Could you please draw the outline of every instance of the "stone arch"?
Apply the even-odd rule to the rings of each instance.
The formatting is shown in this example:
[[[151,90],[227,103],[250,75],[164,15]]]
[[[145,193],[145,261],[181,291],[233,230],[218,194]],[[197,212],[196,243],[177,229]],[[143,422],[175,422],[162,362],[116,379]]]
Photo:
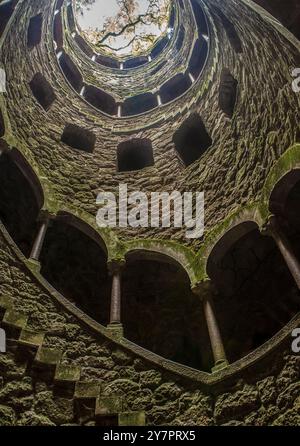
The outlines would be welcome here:
[[[296,144],[287,149],[281,157],[277,160],[266,179],[262,193],[262,205],[266,220],[270,212],[274,212],[282,213],[284,209],[284,204],[290,191],[297,182],[300,169],[300,144],[296,142]]]
[[[177,261],[165,253],[142,249],[133,249],[126,254],[126,263],[122,275],[122,317],[125,338],[134,343],[165,358],[200,370],[209,371],[212,363],[211,351],[207,347],[209,341],[204,318],[203,308],[200,301],[192,292],[190,278],[185,268]]]
[[[48,228],[40,258],[41,274],[50,284],[70,302],[93,319],[103,325],[107,325],[109,321],[110,298],[111,282],[107,268],[108,252],[105,242],[95,230],[82,220],[68,212],[60,211],[55,219],[52,219]]]
[[[233,245],[250,232],[258,227],[254,221],[244,221],[234,226],[225,233],[218,241],[213,248],[207,260],[207,272],[210,277],[213,273],[214,267],[220,260],[229,249]]]
[[[171,243],[165,244],[163,242],[136,240],[138,241],[127,244],[126,249],[122,252],[125,258],[135,253],[139,253],[140,252],[142,256],[146,257],[157,256],[158,258],[167,260],[171,263],[176,264],[181,268],[184,269],[189,278],[191,285],[195,283],[197,274],[193,266],[195,262],[195,258],[194,253],[187,248],[180,246],[180,249],[177,244],[172,245]]]
[[[298,292],[296,284],[275,242],[272,237],[263,235],[260,231],[256,221],[246,220],[235,225],[225,232],[211,250],[207,263],[207,273],[216,289],[215,306],[222,332],[225,348],[229,361],[233,362],[247,355],[267,342],[281,330],[295,315],[298,311]]]
[[[284,214],[285,205],[289,194],[294,187],[300,180],[300,166],[291,170],[282,177],[275,185],[270,196],[269,205],[269,209],[271,213],[278,214]]]
[[[37,219],[40,211],[44,203],[44,197],[41,185],[33,170],[21,153],[17,149],[13,149],[1,155],[0,162],[1,179],[0,204],[1,220],[11,236],[24,254],[28,256],[31,249],[37,225]]]
[[[87,236],[95,241],[101,248],[105,253],[108,257],[108,248],[107,243],[103,237],[91,226],[85,221],[76,215],[69,211],[60,210],[57,214],[56,219],[64,222],[84,233]]]

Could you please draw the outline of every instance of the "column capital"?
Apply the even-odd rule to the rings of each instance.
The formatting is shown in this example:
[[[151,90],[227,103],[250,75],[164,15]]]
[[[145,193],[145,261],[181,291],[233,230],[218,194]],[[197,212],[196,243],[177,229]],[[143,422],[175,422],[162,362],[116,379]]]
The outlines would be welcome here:
[[[281,235],[283,230],[288,227],[288,222],[282,216],[271,214],[261,228],[261,234],[275,238]]]
[[[115,275],[116,274],[120,274],[123,270],[126,264],[126,263],[125,259],[113,259],[108,261],[108,269],[111,276]]]
[[[192,293],[199,297],[202,300],[206,299],[209,297],[211,297],[216,294],[216,289],[212,282],[208,279],[197,283],[195,284],[191,287]]]
[[[50,223],[50,221],[55,219],[56,217],[56,215],[55,215],[47,210],[48,209],[41,209],[38,216],[37,221],[41,223],[45,223],[46,222]]]

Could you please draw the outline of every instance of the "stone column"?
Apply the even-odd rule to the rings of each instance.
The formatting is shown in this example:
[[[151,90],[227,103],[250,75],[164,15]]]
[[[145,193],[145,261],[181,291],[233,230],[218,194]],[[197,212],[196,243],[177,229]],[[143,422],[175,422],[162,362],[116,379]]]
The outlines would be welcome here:
[[[47,231],[49,224],[50,219],[48,214],[44,214],[46,215],[43,215],[40,222],[40,226],[34,242],[30,256],[30,260],[35,262],[39,262],[40,255],[42,250]]]
[[[293,251],[292,245],[291,244],[281,228],[277,218],[275,216],[271,216],[264,230],[265,233],[269,235],[273,238],[285,261],[299,289],[300,289],[300,264]]]
[[[122,270],[124,266],[124,261],[113,261],[109,263],[109,267],[110,273],[112,277],[111,302],[110,313],[110,325],[107,327],[117,335],[122,336],[123,334],[123,330],[121,316],[121,288],[122,274]]]
[[[228,362],[225,351],[223,342],[217,320],[215,315],[215,311],[213,302],[211,286],[207,287],[208,284],[199,284],[193,291],[201,298],[203,306],[204,314],[208,330],[215,365],[212,369],[212,372],[216,372],[228,366]]]

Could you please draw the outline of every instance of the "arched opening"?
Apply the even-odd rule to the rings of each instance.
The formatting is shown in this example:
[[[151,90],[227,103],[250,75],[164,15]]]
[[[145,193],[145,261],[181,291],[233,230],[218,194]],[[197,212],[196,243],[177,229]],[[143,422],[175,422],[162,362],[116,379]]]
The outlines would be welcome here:
[[[169,41],[168,37],[165,37],[158,41],[158,42],[154,47],[151,52],[151,55],[152,59],[153,59],[159,55],[167,45]]]
[[[199,38],[195,43],[193,51],[190,59],[189,66],[189,70],[191,74],[192,74],[194,78],[198,78],[205,64],[207,58],[208,50],[208,44],[206,40],[202,38]]]
[[[101,54],[97,55],[96,60],[97,63],[105,66],[110,68],[117,69],[119,68],[119,63],[117,60],[104,55],[99,55]]]
[[[236,53],[242,53],[243,50],[241,41],[234,25],[223,13],[220,9],[216,8],[215,8],[220,18],[228,38],[232,47]]]
[[[137,57],[129,59],[124,62],[124,69],[130,69],[138,67],[144,65],[148,62],[148,58],[144,56],[139,56],[141,57]]]
[[[139,345],[167,359],[201,370],[210,371],[212,360],[209,340],[201,302],[191,291],[189,278],[186,272],[176,262],[165,256],[152,253],[146,253],[137,251],[128,255],[122,278],[122,318],[126,338]]]
[[[67,124],[64,129],[61,139],[62,142],[66,144],[70,147],[74,149],[90,153],[94,151],[96,141],[96,137],[93,132],[78,126],[74,124]]]
[[[175,143],[175,148],[183,162],[184,162],[187,167],[201,157],[206,150],[212,145],[212,140],[207,131],[202,121],[202,120],[198,114],[193,114],[187,119],[175,133],[173,139],[174,145]]]
[[[297,312],[299,308],[299,294],[298,289],[284,260],[272,237],[262,235],[254,222],[245,222],[231,229],[217,244],[213,250],[208,261],[207,271],[219,294],[214,299],[216,312],[221,330],[227,356],[231,363],[241,358],[271,339]]]
[[[180,29],[176,43],[176,48],[178,52],[182,47],[184,41],[185,33],[185,29],[182,25],[180,28]]]
[[[155,95],[151,93],[145,93],[140,95],[139,95],[126,99],[122,107],[122,115],[125,116],[130,116],[138,114],[143,113],[157,107],[157,100]]]
[[[31,18],[29,23],[27,40],[27,44],[29,48],[32,48],[40,44],[42,35],[42,32],[43,18],[42,14],[39,14],[34,17]]]
[[[180,96],[187,91],[190,87],[192,83],[192,82],[188,75],[184,74],[178,74],[168,81],[162,86],[160,90],[160,94],[162,101],[163,104],[167,103],[175,99]]]
[[[119,172],[127,172],[141,170],[147,167],[153,166],[154,164],[153,150],[151,141],[148,139],[130,139],[132,140],[125,141],[119,144],[117,151],[117,155],[118,169]]]
[[[192,0],[191,2],[197,25],[199,34],[199,36],[203,33],[207,33],[208,31],[207,23],[206,20],[204,12],[201,6],[198,1],[199,0]]]
[[[102,245],[99,241],[87,234],[67,216],[60,216],[57,220],[53,221],[48,230],[40,258],[41,264],[41,273],[52,286],[66,297],[71,302],[88,315],[103,325],[107,325],[109,321],[111,281],[108,274],[107,265],[107,255]]]
[[[76,34],[75,39],[76,42],[78,46],[87,56],[91,58],[93,55],[93,51],[89,45],[86,42],[80,35]]]
[[[300,180],[300,169],[298,168],[289,172],[280,179],[275,186],[272,191],[269,202],[269,208],[272,213],[276,215],[280,215],[284,216],[286,211],[286,206],[289,195],[294,188]]]
[[[56,44],[56,50],[58,51],[62,49],[63,47],[63,34],[62,17],[61,12],[58,12],[55,16],[53,30],[53,34],[54,40]]]
[[[26,257],[28,257],[30,253],[37,228],[37,219],[43,203],[43,198],[41,188],[31,169],[19,153],[14,148],[11,152],[5,153],[0,157],[0,176],[1,180],[0,197],[0,219],[15,242]]]
[[[93,86],[85,86],[84,91],[83,97],[92,105],[96,108],[110,115],[115,115],[117,112],[117,107],[115,99],[110,95],[102,90]]]
[[[70,3],[67,8],[67,17],[69,28],[71,32],[75,32],[76,30],[75,19],[74,19],[72,3]]]
[[[11,17],[18,2],[18,0],[9,0],[5,1],[0,2],[0,37],[1,37]]]
[[[289,241],[294,254],[300,263],[300,169],[295,169],[288,173],[278,184],[274,191],[277,195],[277,206],[273,208],[276,212],[279,218],[281,224],[282,230]],[[280,196],[282,201],[278,201]],[[300,308],[300,298],[299,300],[299,310]],[[274,198],[275,193],[272,197]]]
[[[31,81],[29,85],[34,96],[39,103],[44,109],[46,111],[48,111],[55,100],[56,96],[52,87],[49,83],[44,77],[41,73],[36,73]]]
[[[221,73],[220,85],[219,96],[219,105],[221,109],[230,119],[233,115],[235,108],[237,97],[237,93],[238,83],[236,79],[235,79],[227,68],[224,68]]]
[[[77,92],[80,92],[83,83],[83,79],[81,74],[76,66],[71,59],[67,54],[63,52],[63,53],[60,54],[59,59],[59,63],[62,70],[65,76],[68,81]]]

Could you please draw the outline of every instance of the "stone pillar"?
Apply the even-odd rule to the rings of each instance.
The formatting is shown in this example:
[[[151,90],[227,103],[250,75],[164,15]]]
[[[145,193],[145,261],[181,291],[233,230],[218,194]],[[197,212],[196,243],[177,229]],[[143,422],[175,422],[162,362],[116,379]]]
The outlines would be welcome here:
[[[277,218],[275,216],[271,216],[268,222],[264,231],[268,235],[272,236],[286,263],[292,275],[293,276],[298,287],[300,290],[300,264],[293,251],[293,249],[288,239],[281,228]]]
[[[39,229],[34,242],[30,256],[30,260],[35,262],[39,262],[40,255],[43,247],[43,245],[46,235],[49,224],[50,219],[48,214],[45,214],[41,219]]]
[[[213,302],[211,285],[207,289],[207,284],[202,283],[192,291],[200,297],[202,301],[204,314],[208,330],[215,365],[212,369],[212,372],[216,372],[228,366],[228,360],[227,360],[223,342],[217,320],[215,315],[215,311]]]
[[[122,270],[124,266],[124,261],[113,261],[109,263],[109,267],[110,273],[112,277],[111,302],[110,313],[110,323],[108,327],[115,335],[122,336],[123,334],[123,329],[121,317],[121,288],[122,274]]]

